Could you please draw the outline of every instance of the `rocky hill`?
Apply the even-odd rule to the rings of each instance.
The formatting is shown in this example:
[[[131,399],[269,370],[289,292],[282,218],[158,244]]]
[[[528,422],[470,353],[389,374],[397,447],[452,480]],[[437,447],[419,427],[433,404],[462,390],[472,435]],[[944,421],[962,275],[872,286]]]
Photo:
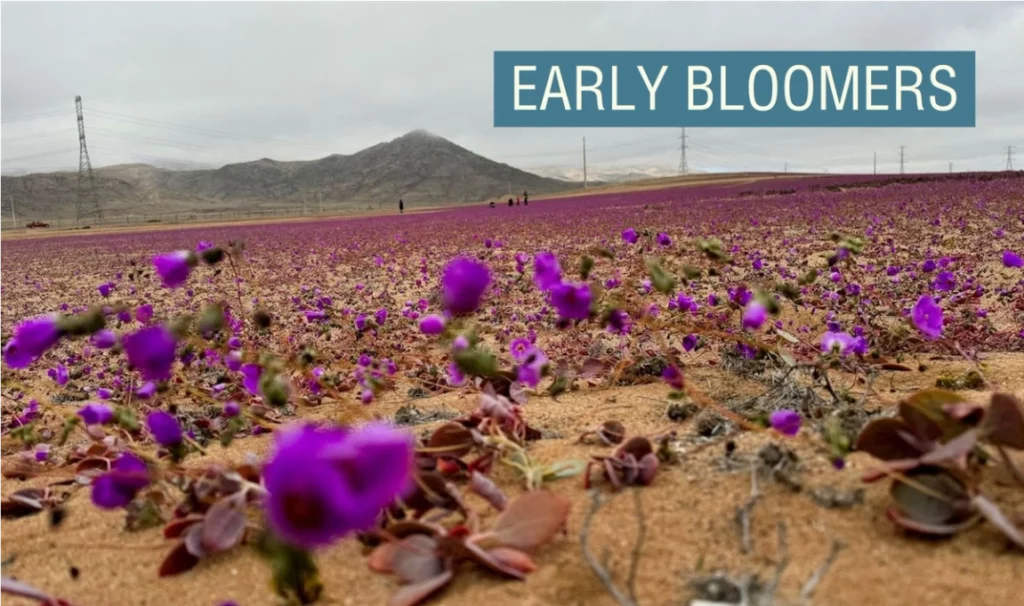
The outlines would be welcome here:
[[[476,202],[508,194],[510,185],[514,193],[526,190],[535,195],[558,192],[579,187],[579,183],[535,175],[485,158],[443,138],[424,131],[414,131],[391,141],[380,143],[351,155],[333,155],[313,161],[283,162],[266,158],[207,170],[170,170],[143,164],[119,165],[94,170],[97,193],[105,214],[161,215],[166,213],[277,208],[324,203],[326,208],[394,204],[401,197],[409,207]],[[77,172],[63,172],[2,177],[2,190],[5,201],[10,193],[16,201],[19,220],[73,218],[78,184]]]

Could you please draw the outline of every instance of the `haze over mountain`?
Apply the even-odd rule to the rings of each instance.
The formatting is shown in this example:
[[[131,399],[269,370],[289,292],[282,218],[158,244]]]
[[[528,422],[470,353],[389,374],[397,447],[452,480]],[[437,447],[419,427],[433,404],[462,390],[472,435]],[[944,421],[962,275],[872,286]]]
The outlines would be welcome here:
[[[390,141],[383,142],[350,155],[335,154],[313,161],[280,162],[267,158],[202,170],[176,170],[144,164],[115,165],[94,170],[95,185],[104,215],[126,214],[150,216],[170,213],[277,208],[304,205],[315,209],[322,201],[327,209],[395,204],[401,197],[409,207],[478,202],[488,199],[520,194],[525,190],[536,196],[578,188],[581,183],[540,176],[482,157],[446,139],[419,129]],[[77,171],[2,177],[3,198],[14,197],[19,221],[74,218],[78,179]]]

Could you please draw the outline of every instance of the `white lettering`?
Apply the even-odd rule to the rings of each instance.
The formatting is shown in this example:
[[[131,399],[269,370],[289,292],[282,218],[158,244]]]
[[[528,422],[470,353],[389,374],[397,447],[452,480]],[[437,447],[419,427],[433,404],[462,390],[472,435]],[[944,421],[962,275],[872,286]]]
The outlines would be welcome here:
[[[581,111],[583,107],[582,97],[584,92],[593,92],[597,99],[597,108],[600,112],[604,110],[603,99],[602,93],[599,88],[603,80],[603,75],[600,69],[593,66],[577,66],[576,71],[576,107],[577,111]],[[588,72],[596,74],[597,78],[595,83],[590,85],[582,85],[582,76],[584,72]]]
[[[635,110],[635,105],[618,105],[618,70],[617,66],[612,66],[612,111],[621,110]]]
[[[777,101],[778,91],[778,85],[777,74],[771,66],[765,65],[759,65],[752,70],[748,80],[748,94],[752,107],[758,111],[768,111],[773,108]],[[770,75],[772,88],[771,102],[767,105],[763,106],[758,103],[755,92],[755,83],[757,74],[765,70]]]
[[[888,105],[875,105],[872,101],[872,91],[879,90],[887,90],[887,85],[875,85],[872,81],[872,74],[877,71],[888,71],[888,66],[867,66],[866,71],[866,107],[867,111],[878,110],[884,111],[889,109]]]
[[[562,74],[559,66],[553,65],[551,69],[540,107],[542,111],[546,109],[550,99],[555,98],[561,99],[565,110],[571,111],[571,104],[565,86]],[[558,92],[554,93],[552,90],[552,84],[557,80]]]
[[[937,105],[935,95],[930,95],[930,103],[934,110],[946,112],[952,109],[956,106],[957,97],[956,91],[951,87],[939,82],[937,78],[937,72],[942,71],[947,72],[950,76],[955,78],[955,72],[951,66],[947,65],[939,65],[932,69],[930,76],[931,84],[935,87],[948,93],[950,97],[950,102],[946,105]]]
[[[654,84],[652,85],[644,67],[642,66],[637,66],[640,73],[649,92],[649,109],[653,112],[656,108],[656,93],[664,75],[667,70],[668,66],[663,65],[660,70]]]
[[[726,73],[727,69],[724,65],[720,67],[721,81],[721,110],[725,111],[736,110],[742,111],[745,107],[741,104],[737,105],[729,105],[727,101],[727,80]]]
[[[514,108],[516,111],[525,110],[537,110],[536,106],[532,105],[524,105],[520,103],[520,92],[524,90],[534,90],[536,85],[525,85],[520,82],[520,73],[526,71],[536,71],[536,66],[520,66],[518,65],[514,67],[514,93],[515,97],[514,102]]]
[[[688,109],[692,111],[695,110],[705,110],[711,107],[714,95],[710,87],[712,76],[710,69],[704,66],[694,66],[688,66]],[[694,93],[697,88],[706,92],[707,98],[706,103],[699,107],[695,105],[694,97]],[[694,74],[698,71],[702,72],[706,77],[705,81],[700,84],[695,83],[694,78]]]
[[[896,111],[902,110],[902,99],[904,91],[913,93],[916,98],[918,111],[923,111],[924,107],[922,94],[918,88],[922,83],[923,79],[923,75],[919,68],[912,66],[896,66]],[[908,72],[915,74],[915,82],[910,86],[905,86],[903,82],[903,73]]]
[[[842,111],[845,105],[847,94],[852,86],[853,111],[857,111],[859,105],[858,90],[858,74],[859,70],[858,66],[849,66],[842,90],[842,97],[837,97],[836,85],[830,66],[824,65],[821,70],[822,76],[821,109],[826,111],[827,107],[827,88],[831,88],[831,94],[833,102],[837,110]]]
[[[786,103],[791,110],[800,112],[808,109],[813,103],[814,88],[813,75],[810,69],[804,65],[794,65],[787,70],[784,81],[784,92]],[[799,71],[806,75],[807,83],[807,96],[804,104],[798,106],[793,103],[791,93],[791,79],[794,72]]]

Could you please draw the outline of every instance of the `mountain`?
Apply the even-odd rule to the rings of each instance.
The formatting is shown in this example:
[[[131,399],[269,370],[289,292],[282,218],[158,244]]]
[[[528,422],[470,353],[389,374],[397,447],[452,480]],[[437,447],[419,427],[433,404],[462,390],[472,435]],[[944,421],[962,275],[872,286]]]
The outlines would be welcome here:
[[[582,184],[569,180],[540,176],[485,158],[437,135],[418,130],[349,155],[334,154],[317,160],[285,162],[267,158],[210,169],[178,170],[144,164],[117,165],[94,170],[95,185],[104,213],[110,216],[120,214],[147,215],[248,210],[322,204],[329,209],[389,205],[403,199],[409,208],[447,204],[473,203],[507,196],[511,186],[513,194],[528,190],[533,196],[575,189]],[[1,177],[4,199],[11,195],[15,199],[19,220],[74,218],[77,195],[77,171]]]
[[[617,183],[650,179],[673,177],[679,174],[676,168],[642,165],[636,166],[587,166],[587,180],[591,183],[600,182]],[[583,181],[583,168],[569,168],[552,166],[533,169],[536,174],[549,178],[570,181]],[[691,170],[691,173],[700,172]]]

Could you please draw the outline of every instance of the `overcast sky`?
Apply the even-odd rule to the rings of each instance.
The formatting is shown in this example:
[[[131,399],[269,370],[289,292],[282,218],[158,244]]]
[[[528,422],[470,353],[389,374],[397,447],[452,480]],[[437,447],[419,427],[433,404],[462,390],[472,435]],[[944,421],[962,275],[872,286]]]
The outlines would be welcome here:
[[[87,137],[94,166],[134,162],[223,164],[257,159],[308,160],[334,153],[347,154],[422,127],[485,156],[524,168],[580,166],[581,137],[586,136],[590,166],[655,166],[673,170],[679,163],[678,129],[499,129],[492,126],[492,67],[494,50],[972,50],[977,52],[977,128],[969,129],[688,129],[689,164],[697,170],[781,170],[786,163],[792,171],[871,172],[873,151],[878,153],[879,172],[897,172],[900,145],[906,145],[907,172],[958,170],[1002,170],[1008,145],[1016,146],[1015,168],[1024,164],[1024,3],[725,3],[461,3],[140,2],[124,3],[3,2],[0,8],[2,155],[3,171],[78,168],[73,96],[83,96]]]

